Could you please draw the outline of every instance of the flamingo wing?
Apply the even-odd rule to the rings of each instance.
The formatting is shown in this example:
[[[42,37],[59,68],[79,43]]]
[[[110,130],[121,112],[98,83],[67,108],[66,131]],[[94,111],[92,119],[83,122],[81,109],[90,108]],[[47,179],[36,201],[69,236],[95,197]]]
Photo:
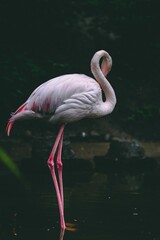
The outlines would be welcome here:
[[[65,75],[58,77],[57,77],[46,82],[41,85],[36,89],[35,90],[28,99],[27,102],[27,108],[28,110],[32,110],[36,112],[49,113],[54,113],[58,107],[62,105],[65,101],[70,99],[70,98],[74,99],[75,94],[80,94],[95,90],[96,89],[100,90],[99,84],[93,79],[85,75],[79,74],[67,74],[69,75]]]
[[[48,116],[51,122],[55,122],[59,120],[63,122],[68,122],[78,120],[86,116],[90,113],[94,103],[98,101],[101,97],[101,89],[98,83],[93,79],[85,75],[81,74],[67,74],[69,75],[64,75],[50,80],[42,84],[33,91],[33,92],[24,104],[19,107],[15,113],[13,113],[11,117],[7,126],[7,131],[9,135],[14,121],[22,119],[41,118]]]

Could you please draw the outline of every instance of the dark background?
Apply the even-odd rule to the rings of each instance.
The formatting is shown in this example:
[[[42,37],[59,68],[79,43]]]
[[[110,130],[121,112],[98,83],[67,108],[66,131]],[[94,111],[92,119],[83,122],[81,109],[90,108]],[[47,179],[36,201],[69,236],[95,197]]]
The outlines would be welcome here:
[[[73,224],[74,228],[66,231],[64,239],[109,239],[160,240],[160,194],[159,190],[160,180],[159,136],[160,130],[159,81],[160,44],[159,23],[159,1],[151,0],[37,0],[0,0],[0,7],[0,239],[4,240],[27,239],[58,239],[59,231],[59,216],[56,196],[46,162],[56,136],[56,128],[47,124],[30,121],[15,123],[9,139],[7,136],[5,130],[10,113],[16,110],[28,97],[36,87],[47,80],[66,73],[82,73],[92,76],[90,69],[90,62],[93,55],[97,50],[104,49],[109,52],[113,59],[113,67],[108,78],[116,92],[117,104],[112,114],[104,118],[95,120],[91,119],[72,124],[65,129],[65,138],[63,147],[65,212],[66,221]],[[122,134],[119,139],[121,148],[113,148],[111,152],[108,148],[114,146],[113,136],[119,137],[118,133]],[[127,145],[122,137],[126,137],[140,141],[131,141]],[[138,142],[144,142],[145,149],[141,148]],[[145,156],[142,150],[152,153]],[[124,146],[130,146],[127,150]]]
[[[158,1],[150,0],[85,0],[78,1],[74,0],[62,1],[52,0],[21,0],[9,1],[0,0],[0,105],[1,109],[0,120],[0,129],[3,132],[10,113],[23,103],[30,94],[38,85],[47,80],[56,76],[68,73],[84,73],[91,76],[90,69],[90,61],[93,55],[97,50],[104,49],[108,51],[113,59],[113,67],[111,72],[108,77],[116,93],[118,101],[115,111],[108,119],[119,128],[140,138],[158,140],[160,131],[159,122],[160,111],[159,106],[159,67],[160,39],[158,21],[159,14]]]

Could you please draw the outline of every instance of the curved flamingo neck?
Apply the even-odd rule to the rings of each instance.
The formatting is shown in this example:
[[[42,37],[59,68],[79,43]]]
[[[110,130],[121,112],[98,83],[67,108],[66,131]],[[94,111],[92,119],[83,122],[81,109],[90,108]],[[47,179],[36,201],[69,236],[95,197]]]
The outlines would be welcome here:
[[[106,51],[102,50],[97,52],[96,52],[91,61],[91,69],[92,73],[104,92],[106,99],[106,101],[102,103],[103,110],[107,113],[106,114],[110,113],[114,109],[116,102],[116,98],[115,93],[111,85],[106,78],[107,75],[111,69],[112,65],[112,59],[111,57]],[[102,61],[101,68],[100,67],[100,60],[102,57]]]

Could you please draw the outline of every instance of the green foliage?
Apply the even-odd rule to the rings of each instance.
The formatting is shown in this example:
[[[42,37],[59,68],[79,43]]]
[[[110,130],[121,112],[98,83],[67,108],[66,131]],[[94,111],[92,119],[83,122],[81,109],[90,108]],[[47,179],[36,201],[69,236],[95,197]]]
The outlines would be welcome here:
[[[0,149],[0,160],[11,172],[13,174],[19,179],[23,178],[22,177],[21,173],[19,169],[15,163],[14,162],[5,151],[1,148]]]

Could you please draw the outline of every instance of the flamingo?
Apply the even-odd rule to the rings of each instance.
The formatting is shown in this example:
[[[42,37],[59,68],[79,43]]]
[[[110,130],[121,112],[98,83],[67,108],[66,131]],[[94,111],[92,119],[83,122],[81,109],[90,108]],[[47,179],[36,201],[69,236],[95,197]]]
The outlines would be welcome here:
[[[60,226],[63,231],[66,227],[64,216],[64,203],[63,186],[62,171],[63,167],[62,158],[63,135],[66,124],[85,118],[98,118],[111,113],[115,107],[116,101],[115,93],[112,87],[106,78],[107,75],[111,69],[112,65],[112,59],[108,52],[101,50],[95,53],[91,61],[91,71],[95,79],[92,78],[83,74],[68,74],[57,77],[47,81],[36,88],[24,104],[23,104],[12,114],[7,126],[7,133],[9,137],[13,123],[18,120],[31,119],[45,119],[52,123],[61,123],[60,128],[47,162],[52,178],[56,193],[60,218]],[[105,102],[102,98],[102,90],[105,95]],[[57,168],[58,176],[56,176],[55,169],[55,162]],[[102,59],[101,67],[100,64],[100,60]],[[55,154],[57,153],[56,161],[55,158]]]

